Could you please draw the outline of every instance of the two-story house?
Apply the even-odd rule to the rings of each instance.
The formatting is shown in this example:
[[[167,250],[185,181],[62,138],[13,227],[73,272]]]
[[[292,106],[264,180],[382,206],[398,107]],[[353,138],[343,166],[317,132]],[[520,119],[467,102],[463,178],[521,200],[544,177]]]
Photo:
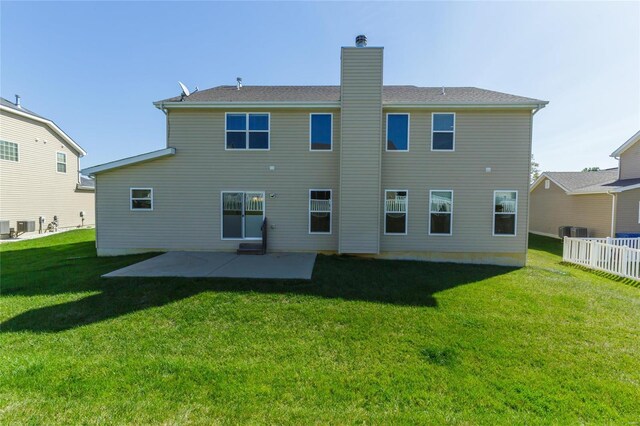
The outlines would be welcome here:
[[[356,47],[342,47],[340,86],[222,86],[156,102],[155,106],[166,114],[167,138],[165,149],[87,169],[83,172],[95,176],[97,187],[97,249],[100,256],[149,251],[188,250],[233,251],[243,241],[260,239],[263,218],[268,217],[269,251],[307,251],[356,254],[392,258],[519,265],[526,263],[529,177],[533,114],[548,102],[470,87],[383,86],[383,47],[368,47],[361,36]]]
[[[0,97],[0,221],[4,238],[11,228],[15,231],[42,232],[57,217],[58,229],[94,225],[94,215],[95,205],[93,181],[80,176],[80,158],[87,153],[52,121],[25,108],[20,103],[20,99],[17,95],[14,103]],[[19,229],[18,222],[26,222],[29,226],[24,229]]]
[[[640,130],[610,155],[619,161],[618,168],[599,171],[569,172],[544,172],[531,187],[531,214],[530,229],[532,233],[559,237],[559,228],[569,226],[586,228],[588,237],[640,236]]]

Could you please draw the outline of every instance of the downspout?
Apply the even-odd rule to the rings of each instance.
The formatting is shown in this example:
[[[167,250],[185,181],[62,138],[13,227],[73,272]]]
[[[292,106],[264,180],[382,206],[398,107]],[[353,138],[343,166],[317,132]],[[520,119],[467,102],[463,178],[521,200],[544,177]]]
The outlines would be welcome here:
[[[166,147],[167,149],[169,147],[168,142],[169,144],[170,129],[170,125],[168,115],[168,111],[164,106],[164,105],[163,101],[160,105],[159,109],[165,114],[166,118]]]
[[[616,217],[616,194],[611,192],[607,193],[612,196],[612,200],[611,219],[611,227],[610,234],[611,238],[615,238]]]
[[[527,205],[526,209],[527,213],[527,218],[525,238],[525,250],[524,248],[525,262],[528,254],[529,240],[530,214],[530,204],[531,192],[530,173],[531,169],[529,167],[529,172],[527,175]],[[544,104],[538,104],[536,108],[532,112],[530,123],[530,130],[529,159],[529,165],[531,162],[532,153],[532,149],[533,123],[533,116],[545,106]]]

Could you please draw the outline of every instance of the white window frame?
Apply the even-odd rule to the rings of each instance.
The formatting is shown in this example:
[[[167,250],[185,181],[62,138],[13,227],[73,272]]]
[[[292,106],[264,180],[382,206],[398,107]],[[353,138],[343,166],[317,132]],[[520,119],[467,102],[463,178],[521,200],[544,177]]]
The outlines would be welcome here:
[[[333,214],[332,210],[333,204],[333,194],[332,189],[310,189],[309,192],[308,220],[308,233],[311,235],[332,235],[332,226]],[[328,191],[330,194],[329,206],[330,222],[330,227],[329,232],[311,232],[311,213],[316,212],[322,213],[326,213],[326,211],[320,210],[311,210],[311,204],[312,200],[311,197],[311,193],[314,191]]]
[[[66,153],[62,151],[56,151],[56,172],[62,174],[66,174],[67,172],[67,164],[68,166],[67,157],[67,153]],[[58,159],[58,154],[60,154],[64,155],[64,160],[65,170],[66,171],[62,172],[58,170],[58,165],[64,163],[59,162]]]
[[[386,123],[385,146],[385,152],[410,152],[410,119],[411,121],[410,113],[386,113]],[[388,150],[388,144],[389,134],[388,136],[389,128],[389,115],[407,115],[407,150]]]
[[[15,160],[0,158],[0,159],[4,161],[8,161],[14,163],[19,163],[20,161],[20,147],[18,143],[13,142],[5,140],[1,140],[1,142],[6,142],[4,143],[12,144],[16,146],[16,155],[17,159]]]
[[[223,230],[224,224],[224,214],[223,216],[224,208],[224,193],[243,193],[243,214],[244,212],[244,198],[247,193],[251,193],[262,194],[263,202],[263,211],[262,220],[263,224],[266,216],[266,195],[265,191],[241,190],[222,190],[220,193],[220,234],[221,240],[228,241],[261,241],[263,238],[253,237],[245,237],[244,219],[243,222],[242,232],[243,238],[225,238]]]
[[[455,152],[456,140],[456,121],[457,121],[455,112],[432,112],[431,119],[431,151],[438,152]],[[453,133],[452,144],[452,149],[434,149],[434,140],[433,136],[436,131],[434,128],[435,121],[434,116],[440,114],[448,114],[453,115],[453,131],[445,131],[439,130],[436,132],[443,133]]]
[[[517,237],[518,215],[518,209],[519,195],[517,190],[509,189],[505,189],[503,190],[493,190],[492,205],[493,218],[492,225],[492,235],[495,237]],[[512,213],[496,212],[495,207],[496,194],[499,192],[515,192],[516,196],[515,203],[514,222],[514,234],[495,234],[495,222],[496,214],[510,214]]]
[[[333,113],[325,113],[317,112],[315,113],[309,113],[309,152],[333,152]],[[328,150],[312,149],[312,117],[315,115],[330,115],[330,149]]]
[[[399,236],[404,236],[408,235],[408,219],[409,203],[408,199],[409,195],[409,191],[405,189],[385,189],[383,203],[384,217],[383,215],[384,221],[384,235]],[[406,200],[405,223],[405,233],[387,233],[386,214],[389,213],[401,213],[403,212],[389,211],[387,209],[387,198],[386,196],[388,192],[406,192]]]
[[[439,236],[453,236],[453,228],[454,196],[454,191],[449,189],[435,189],[429,191],[429,214],[428,218],[429,224],[429,228],[428,235]],[[434,192],[447,192],[451,193],[451,212],[440,212],[431,210],[432,206],[432,197]],[[431,214],[450,214],[450,228],[449,233],[432,233],[431,228]]]
[[[270,133],[271,131],[271,121],[269,112],[245,112],[239,111],[237,112],[225,112],[224,124],[225,128],[224,139],[224,147],[225,151],[232,151],[236,152],[247,151],[270,151],[271,141]],[[239,133],[243,131],[237,130],[227,130],[227,115],[241,115],[243,114],[245,115],[246,125],[246,129],[244,130],[245,136],[245,148],[228,148],[227,141],[227,136],[228,132],[237,132]],[[268,139],[268,147],[264,149],[249,148],[249,132],[258,132],[267,133]],[[249,130],[249,115],[252,114],[267,115],[268,119],[268,130]]]
[[[148,212],[154,210],[154,193],[153,188],[147,187],[129,187],[129,203],[130,211],[139,212]],[[144,208],[133,208],[133,203],[132,205],[133,200],[150,200],[152,206],[148,209]],[[133,190],[141,190],[150,191],[150,197],[138,198],[139,197],[133,198]]]

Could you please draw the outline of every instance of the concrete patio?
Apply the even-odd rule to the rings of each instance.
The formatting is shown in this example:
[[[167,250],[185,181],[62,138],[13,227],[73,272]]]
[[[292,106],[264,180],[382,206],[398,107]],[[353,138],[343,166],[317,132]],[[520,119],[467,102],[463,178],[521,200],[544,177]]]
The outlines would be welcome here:
[[[239,278],[280,279],[311,279],[316,257],[316,253],[274,253],[263,255],[239,255],[227,252],[168,252],[155,257],[103,275],[103,277],[216,277]]]

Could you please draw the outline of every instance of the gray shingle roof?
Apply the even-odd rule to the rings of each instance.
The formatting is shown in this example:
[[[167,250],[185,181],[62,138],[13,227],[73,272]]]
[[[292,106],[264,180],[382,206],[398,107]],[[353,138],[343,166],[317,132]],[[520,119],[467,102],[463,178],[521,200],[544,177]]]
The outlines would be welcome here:
[[[83,176],[80,176],[80,186],[90,188],[95,188],[95,180],[91,178]]]
[[[622,188],[633,185],[640,184],[640,178],[634,179],[618,180],[618,168],[597,171],[585,172],[545,172],[544,174],[563,187],[570,192],[577,193],[606,192]]]
[[[239,90],[234,86],[220,86],[196,92],[184,98],[183,102],[338,102],[340,98],[340,86],[244,86]],[[484,105],[499,104],[515,105],[522,104],[542,104],[546,101],[472,87],[445,87],[442,94],[443,87],[391,86],[383,86],[383,103],[408,103],[447,104],[466,104],[471,105],[480,104]],[[181,97],[177,96],[158,102],[175,102],[180,101]]]
[[[544,174],[560,185],[570,191],[575,191],[584,188],[596,185],[600,185],[615,182],[618,178],[618,168],[587,172],[545,172]]]

